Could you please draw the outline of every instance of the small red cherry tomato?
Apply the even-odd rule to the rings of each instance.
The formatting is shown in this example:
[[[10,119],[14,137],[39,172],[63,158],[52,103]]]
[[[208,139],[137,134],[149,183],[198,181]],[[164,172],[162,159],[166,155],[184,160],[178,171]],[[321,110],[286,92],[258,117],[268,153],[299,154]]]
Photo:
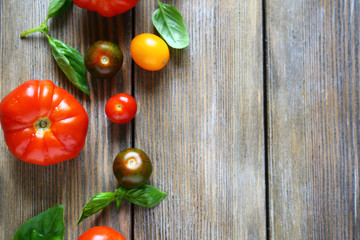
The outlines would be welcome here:
[[[98,41],[91,45],[85,54],[84,59],[85,65],[91,75],[97,78],[111,78],[119,71],[122,66],[123,62],[123,55],[121,50],[117,44],[107,41]]]
[[[126,240],[124,236],[120,233],[117,231],[109,227],[103,226],[98,226],[90,229],[83,233],[77,240]]]
[[[112,17],[125,12],[131,9],[132,8],[137,4],[139,0],[73,0],[74,3],[78,6],[82,8],[84,8],[90,11],[98,12],[101,15],[107,17]]]
[[[152,165],[150,160],[146,153],[139,149],[134,148],[130,148],[122,151],[115,157],[113,164],[113,171],[115,176],[120,184],[120,185],[124,186],[128,188],[135,188],[144,185],[150,177],[152,173]]]
[[[135,116],[137,111],[137,104],[135,100],[131,95],[124,93],[119,93],[110,98],[107,102],[105,108],[105,112],[110,121],[111,121],[118,124],[123,124],[127,123],[132,120]]]
[[[0,119],[6,143],[10,152],[16,157],[25,162],[41,165],[48,165],[57,163],[74,158],[78,155],[84,146],[88,128],[88,116],[85,110],[79,102],[70,94],[66,90],[55,86],[53,82],[49,80],[31,80],[22,84],[7,95],[0,103]]]

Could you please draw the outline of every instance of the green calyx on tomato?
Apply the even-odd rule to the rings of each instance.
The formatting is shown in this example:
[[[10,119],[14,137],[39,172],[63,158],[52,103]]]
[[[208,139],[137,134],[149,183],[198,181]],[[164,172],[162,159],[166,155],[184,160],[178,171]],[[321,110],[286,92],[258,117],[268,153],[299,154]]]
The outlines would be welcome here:
[[[156,205],[165,198],[168,194],[152,186],[145,184],[152,172],[152,166],[149,157],[141,150],[133,148],[129,148],[119,153],[115,158],[113,166],[113,171],[121,186],[113,192],[104,192],[96,194],[83,208],[81,215],[78,221],[78,224],[88,217],[91,216],[107,206],[114,200],[116,200],[116,202],[118,212],[123,198],[134,204],[145,207],[150,208]]]
[[[119,183],[121,185],[128,188],[135,188],[145,184],[150,177],[152,172],[152,165],[150,160],[146,153],[139,149],[131,148],[121,151],[115,158],[113,164],[113,172]]]
[[[66,90],[55,86],[53,82],[49,80],[31,80],[22,84],[7,95],[0,103],[0,119],[6,143],[10,152],[16,157],[25,162],[40,165],[49,165],[54,164],[74,158],[78,155],[84,146],[88,128],[88,116],[85,110],[79,102],[70,94]]]
[[[34,123],[34,127],[36,131],[36,132],[42,134],[50,130],[51,122],[47,117],[42,117],[44,118],[40,118]]]
[[[97,78],[111,78],[119,71],[122,66],[123,62],[123,55],[121,50],[117,44],[107,41],[98,41],[92,44],[85,54],[84,59],[85,65],[91,75]]]
[[[73,0],[73,1],[78,7],[86,9],[90,11],[96,12],[105,17],[112,17],[126,12],[132,8],[137,4],[139,0]]]

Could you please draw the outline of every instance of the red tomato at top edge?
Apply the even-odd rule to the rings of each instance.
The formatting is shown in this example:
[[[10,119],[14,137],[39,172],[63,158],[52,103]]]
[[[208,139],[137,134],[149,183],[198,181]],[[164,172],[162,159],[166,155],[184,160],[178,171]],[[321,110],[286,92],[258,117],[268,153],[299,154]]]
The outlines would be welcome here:
[[[74,3],[78,6],[87,10],[97,12],[101,15],[105,17],[111,17],[124,13],[132,8],[137,4],[139,0],[73,0]]]
[[[77,240],[126,240],[124,236],[120,233],[113,229],[109,227],[103,226],[98,226],[90,229],[83,233]]]
[[[88,128],[88,116],[85,110],[79,102],[70,94],[66,90],[55,86],[53,82],[49,80],[31,80],[22,84],[7,95],[0,103],[0,119],[6,143],[10,152],[16,157],[25,162],[41,165],[50,165],[74,158],[78,155],[84,146]]]
[[[110,121],[111,121],[118,124],[123,124],[127,123],[132,120],[135,116],[137,111],[137,104],[135,100],[131,95],[124,93],[119,93],[110,98],[106,104],[105,108],[105,112]]]

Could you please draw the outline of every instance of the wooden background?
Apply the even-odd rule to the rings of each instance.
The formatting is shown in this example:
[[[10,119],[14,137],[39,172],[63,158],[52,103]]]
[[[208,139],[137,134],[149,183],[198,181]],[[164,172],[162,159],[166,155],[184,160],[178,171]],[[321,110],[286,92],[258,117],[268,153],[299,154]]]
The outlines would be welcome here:
[[[145,32],[155,33],[150,17],[157,6],[156,1],[141,0],[133,10],[113,18],[105,18],[74,6],[64,15],[49,21],[50,35],[63,41],[84,53],[95,40],[109,40],[119,44],[126,58],[122,69],[112,80],[98,80],[88,75],[89,97],[72,86],[56,65],[46,39],[39,32],[20,40],[20,32],[39,26],[44,21],[50,0],[0,0],[0,98],[25,81],[31,79],[50,79],[71,93],[83,104],[90,118],[88,135],[84,149],[77,158],[53,166],[43,167],[26,164],[13,157],[8,151],[2,133],[0,139],[0,239],[11,239],[25,220],[57,204],[64,204],[65,239],[75,239],[92,226],[105,225],[120,231],[128,239],[360,239],[359,155],[360,147],[360,110],[359,85],[360,55],[359,51],[360,7],[358,0],[228,0],[163,1],[175,6],[182,13],[190,34],[190,45],[184,50],[171,50],[170,62],[163,70],[156,72],[143,71],[130,60],[129,45],[132,37]],[[112,173],[112,161],[118,152],[129,147],[141,148],[151,157],[154,169],[149,183],[168,193],[168,197],[152,210],[134,206],[123,200],[120,213],[116,213],[114,204],[76,226],[82,207],[92,196],[101,191],[113,191],[118,185]],[[109,122],[104,113],[104,105],[111,96],[120,92],[132,93],[138,102],[138,114],[130,124],[116,125]]]

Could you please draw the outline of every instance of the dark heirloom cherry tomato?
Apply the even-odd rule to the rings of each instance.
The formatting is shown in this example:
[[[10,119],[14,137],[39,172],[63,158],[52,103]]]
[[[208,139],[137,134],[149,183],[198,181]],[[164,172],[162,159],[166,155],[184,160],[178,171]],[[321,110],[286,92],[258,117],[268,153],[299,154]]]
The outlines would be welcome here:
[[[84,146],[88,128],[88,117],[86,111],[76,99],[64,89],[55,86],[53,82],[49,80],[29,80],[18,87],[8,94],[0,103],[0,118],[7,146],[14,156],[25,162],[41,165],[48,165],[57,163],[74,158],[78,155]]]
[[[98,226],[90,229],[83,233],[78,239],[79,240],[126,240],[124,236],[120,233],[113,229],[109,227],[103,226]]]
[[[152,172],[152,165],[150,160],[146,153],[139,149],[134,148],[130,148],[120,152],[114,159],[113,167],[113,171],[115,176],[120,184],[125,187],[131,188],[135,188],[144,185],[150,177]]]
[[[121,50],[117,44],[107,41],[98,41],[92,44],[85,54],[84,59],[86,67],[92,76],[99,78],[111,78],[119,71],[122,66],[123,62],[123,55]]]
[[[135,117],[137,109],[137,105],[135,100],[131,95],[124,93],[119,93],[110,98],[106,104],[105,108],[105,112],[110,121],[111,121],[118,124],[124,124],[130,121]]]

